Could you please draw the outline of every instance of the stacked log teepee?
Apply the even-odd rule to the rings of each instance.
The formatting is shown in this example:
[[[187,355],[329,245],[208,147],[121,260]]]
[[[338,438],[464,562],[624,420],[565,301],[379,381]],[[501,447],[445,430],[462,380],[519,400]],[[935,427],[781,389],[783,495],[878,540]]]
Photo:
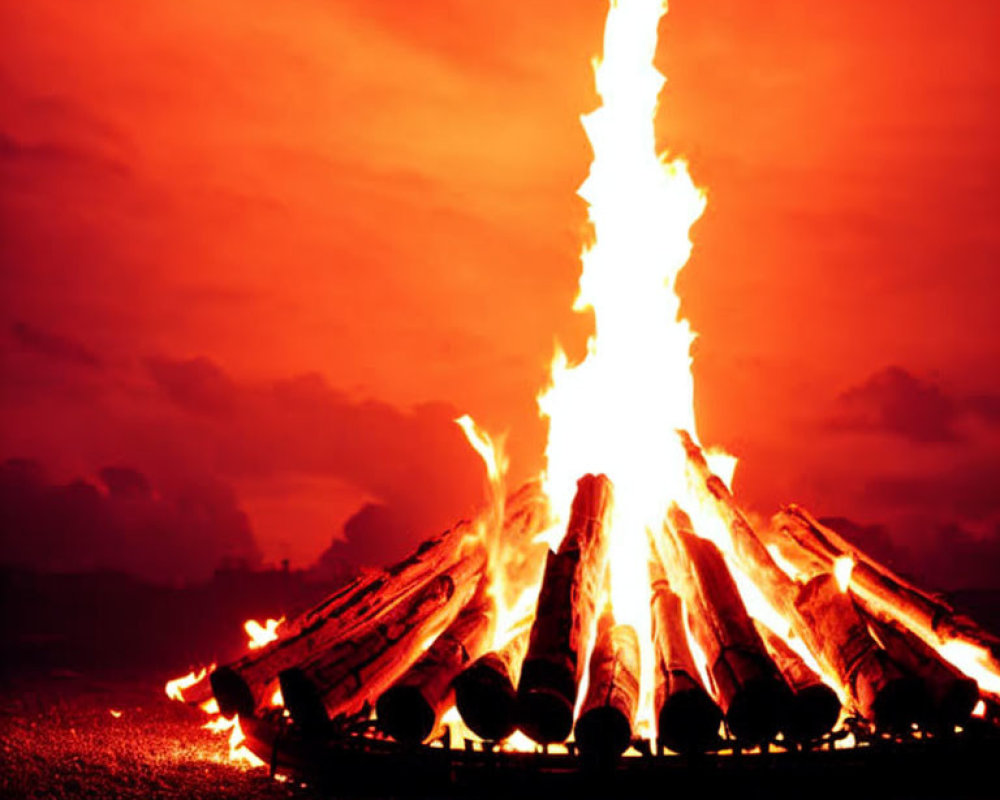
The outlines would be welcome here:
[[[613,501],[613,483],[602,474],[581,477],[561,543],[545,560],[532,621],[498,642],[494,584],[497,553],[532,553],[536,536],[550,524],[547,500],[538,484],[529,484],[507,498],[502,521],[468,521],[421,545],[409,558],[384,570],[364,575],[283,627],[279,640],[211,673],[209,683],[223,715],[263,713],[279,686],[291,721],[304,731],[323,735],[337,716],[373,706],[381,730],[399,741],[414,743],[432,738],[447,710],[455,705],[467,728],[482,739],[501,741],[519,729],[537,743],[563,742],[573,735],[582,754],[599,758],[618,755],[632,742],[641,694],[640,637],[649,636],[655,663],[653,697],[657,735],[661,746],[684,754],[718,747],[723,734],[749,746],[779,738],[798,743],[815,740],[831,730],[846,709],[878,730],[950,729],[968,719],[981,695],[977,683],[938,654],[951,641],[976,650],[999,676],[1000,641],[937,597],[917,588],[861,553],[796,505],[779,512],[769,530],[756,531],[690,437],[681,437],[695,490],[728,531],[727,553],[700,535],[683,509],[673,505],[661,530],[650,532],[649,562],[636,565],[634,579],[650,581],[652,631],[638,631],[617,621],[604,593]],[[749,614],[730,567],[747,577],[786,624],[786,630],[774,631]],[[832,573],[843,558],[854,562],[849,588],[842,587]],[[504,548],[490,547],[491,536],[499,536]],[[588,690],[578,696],[589,669]]]

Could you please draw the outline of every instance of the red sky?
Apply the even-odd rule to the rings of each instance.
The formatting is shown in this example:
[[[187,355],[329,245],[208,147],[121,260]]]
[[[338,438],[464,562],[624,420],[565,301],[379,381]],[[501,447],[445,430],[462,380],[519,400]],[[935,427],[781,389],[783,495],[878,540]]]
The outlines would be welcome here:
[[[139,538],[199,514],[244,517],[265,559],[311,563],[365,503],[376,505],[355,521],[360,559],[389,560],[402,519],[416,537],[465,513],[478,501],[481,474],[450,418],[467,411],[492,431],[507,430],[517,480],[538,471],[544,431],[533,407],[557,338],[573,353],[581,353],[589,321],[571,313],[586,211],[574,191],[586,175],[590,153],[577,117],[594,106],[589,59],[599,51],[604,0],[511,3],[332,0],[154,3],[33,1],[0,7],[0,415],[0,457],[37,461],[32,486],[57,486],[113,466],[133,469],[156,510],[121,529]],[[742,457],[734,487],[747,506],[763,514],[790,500],[864,523],[886,523],[896,548],[949,559],[959,544],[989,576],[1000,567],[1000,328],[997,323],[1000,190],[1000,6],[991,0],[847,2],[676,0],[661,30],[659,65],[669,77],[658,127],[665,147],[685,157],[710,200],[678,291],[699,338],[694,363],[701,437]]]

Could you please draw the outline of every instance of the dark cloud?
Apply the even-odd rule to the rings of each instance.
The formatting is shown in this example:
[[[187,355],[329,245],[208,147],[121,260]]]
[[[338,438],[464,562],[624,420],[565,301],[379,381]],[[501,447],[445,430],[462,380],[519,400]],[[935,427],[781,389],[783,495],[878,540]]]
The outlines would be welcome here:
[[[260,382],[237,382],[207,357],[189,360],[151,359],[146,362],[156,386],[171,403],[185,413],[162,424],[163,448],[190,454],[191,463],[201,462],[234,480],[266,480],[294,474],[334,478],[354,487],[367,501],[340,533],[331,527],[330,539],[346,536],[348,541],[337,547],[337,558],[353,558],[359,563],[381,563],[398,557],[431,532],[447,527],[481,501],[483,468],[454,421],[460,412],[447,404],[422,404],[406,411],[384,402],[354,398],[332,387],[323,376],[313,373]]]
[[[55,360],[90,367],[99,368],[104,364],[100,358],[82,343],[75,339],[54,333],[34,326],[19,320],[11,325],[10,332],[13,339],[21,348]]]
[[[886,525],[882,524],[865,524],[843,517],[825,517],[818,520],[823,524],[833,529],[854,545],[881,563],[894,568],[899,566],[897,549]]]
[[[875,432],[889,434],[915,444],[958,443],[967,437],[962,425],[972,420],[993,427],[1000,427],[1000,395],[989,393],[966,395],[949,390],[938,383],[919,377],[899,366],[889,366],[842,393],[837,399],[837,409],[829,425],[836,430]]]
[[[820,520],[868,555],[924,588],[931,590],[955,591],[973,589],[1000,589],[1000,526],[994,526],[984,535],[974,535],[961,522],[914,520],[902,521],[890,525],[867,525],[843,518],[828,518]]]
[[[113,498],[145,500],[152,498],[152,489],[147,478],[137,470],[127,467],[113,466],[103,468],[99,473],[100,479]]]
[[[224,414],[233,410],[236,397],[236,387],[226,374],[209,359],[202,357],[181,361],[157,357],[147,359],[146,365],[154,381],[177,406],[187,411],[199,414],[216,415]]]
[[[238,380],[213,359],[202,357],[175,359],[159,356],[133,361],[122,359],[102,372],[101,392],[89,390],[95,370],[60,370],[57,381],[46,372],[57,362],[26,357],[6,360],[7,378],[23,388],[0,394],[6,421],[0,458],[31,457],[61,476],[94,471],[102,464],[137,465],[141,471],[118,466],[101,471],[101,481],[110,496],[122,499],[174,492],[191,485],[218,482],[235,487],[244,508],[253,515],[255,535],[270,559],[288,557],[301,566],[310,563],[337,538],[361,537],[341,551],[367,563],[380,563],[401,556],[417,542],[472,512],[482,500],[483,466],[453,420],[462,412],[447,404],[425,403],[404,409],[387,402],[355,397],[335,388],[317,372],[269,379]],[[364,514],[344,531],[343,524],[368,503],[384,510],[394,522],[391,536],[384,524],[375,538],[366,532],[370,518]],[[50,405],[44,415],[33,401],[44,392]]]
[[[963,402],[963,406],[968,413],[991,426],[1000,427],[1000,395],[992,394],[981,394],[967,397]]]
[[[52,482],[38,463],[27,460],[9,460],[0,465],[0,562],[47,571],[81,571],[93,569],[119,569],[157,582],[205,578],[224,561],[258,564],[260,557],[246,514],[239,508],[232,490],[220,482],[195,483],[165,495],[154,493],[146,476],[130,467],[108,467],[101,470],[99,484],[80,479],[65,483]]]
[[[959,418],[959,408],[954,399],[937,385],[919,378],[899,366],[890,366],[868,378],[865,382],[842,393],[838,399],[838,412],[830,424],[837,429],[851,431],[865,431],[887,433],[919,444],[950,443],[960,440],[961,436],[956,426]]]
[[[43,167],[47,169],[73,169],[96,170],[122,176],[129,175],[130,167],[123,162],[105,155],[76,145],[48,141],[35,143],[22,141],[4,131],[0,131],[0,164],[28,168]]]
[[[957,516],[966,520],[984,520],[1000,513],[1000,459],[993,458],[962,462],[949,469],[914,475],[875,476],[869,479],[865,491],[865,498],[885,508],[932,514],[948,519]]]
[[[346,522],[343,529],[344,539],[335,541],[319,558],[318,564],[321,569],[330,570],[343,563],[366,566],[379,566],[389,561],[386,557],[388,553],[397,553],[400,549],[398,542],[413,540],[411,526],[390,507],[370,503],[365,505]]]

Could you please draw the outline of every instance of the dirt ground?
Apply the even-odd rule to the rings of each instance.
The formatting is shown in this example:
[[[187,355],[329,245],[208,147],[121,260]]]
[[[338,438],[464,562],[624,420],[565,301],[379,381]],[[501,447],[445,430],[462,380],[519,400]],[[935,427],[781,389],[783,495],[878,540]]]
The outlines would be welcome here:
[[[200,728],[206,718],[203,713],[166,699],[159,684],[131,679],[123,682],[99,681],[72,674],[56,674],[41,678],[6,682],[0,691],[0,797],[10,800],[52,798],[140,798],[151,800],[178,798],[261,798],[265,800],[318,797],[310,788],[270,779],[265,768],[247,768],[229,764],[226,737]],[[110,711],[122,712],[118,718]]]

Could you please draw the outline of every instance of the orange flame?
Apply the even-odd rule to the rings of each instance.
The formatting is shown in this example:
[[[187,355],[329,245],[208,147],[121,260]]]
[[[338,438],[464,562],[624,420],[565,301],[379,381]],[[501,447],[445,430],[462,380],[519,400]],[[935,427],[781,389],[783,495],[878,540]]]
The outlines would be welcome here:
[[[959,670],[976,681],[980,689],[995,695],[1000,695],[1000,675],[990,665],[990,654],[986,649],[971,643],[952,639],[936,647],[939,654]]]
[[[208,667],[203,667],[197,673],[193,670],[181,677],[166,682],[165,687],[165,692],[168,698],[184,703],[183,691],[200,682],[205,679],[206,675],[216,667],[214,663]]]
[[[215,698],[211,698],[200,704],[199,708],[205,713],[211,715],[216,715],[220,713],[220,709],[217,701]]]
[[[477,425],[470,415],[466,414],[456,419],[455,423],[461,428],[469,443],[484,462],[491,486],[501,485],[508,466],[508,461],[501,444],[495,444],[493,438]]]
[[[244,629],[249,638],[248,646],[251,650],[260,648],[278,639],[277,628],[285,621],[285,617],[283,616],[278,619],[267,619],[263,625],[255,620],[251,619],[247,620],[244,624]]]
[[[280,686],[275,688],[275,689],[270,700],[270,705],[273,707],[284,707],[284,702],[282,692]]]
[[[265,766],[265,762],[252,753],[244,744],[246,738],[240,726],[238,714],[230,718],[220,716],[206,723],[203,728],[218,733],[229,732],[228,745],[229,749],[228,758],[230,762],[249,767],[256,767]]]
[[[849,588],[851,578],[855,564],[854,558],[848,556],[843,556],[836,559],[833,566],[833,573],[842,592],[847,592]]]
[[[664,77],[654,68],[659,18],[667,11],[663,0],[612,0],[605,26],[603,57],[595,63],[595,83],[603,104],[581,120],[595,153],[590,172],[579,193],[587,202],[595,240],[582,254],[582,270],[575,310],[593,309],[596,327],[583,362],[571,366],[560,349],[552,362],[551,386],[537,398],[541,413],[549,419],[545,485],[555,516],[568,514],[577,478],[586,472],[605,473],[614,483],[615,503],[610,540],[611,598],[616,620],[644,631],[650,630],[649,585],[635,577],[638,566],[646,564],[647,528],[659,529],[671,500],[685,497],[685,457],[674,430],[696,430],[689,350],[694,337],[686,321],[678,318],[680,303],[673,286],[692,249],[688,231],[705,209],[705,196],[694,184],[682,160],[669,160],[656,152],[655,118]],[[652,687],[652,644],[642,637],[643,686]],[[652,694],[648,690],[640,707],[640,727],[652,724]]]
[[[264,762],[255,756],[245,745],[245,737],[240,726],[238,716],[228,718],[221,715],[218,703],[213,697],[199,704],[199,708],[208,715],[214,717],[202,727],[214,732],[228,733],[228,759],[231,763],[245,767],[263,766]],[[262,624],[254,619],[246,620],[243,627],[248,637],[247,648],[251,650],[258,649],[277,639],[279,635],[278,630],[285,620],[283,616],[277,619],[269,618]],[[209,673],[217,666],[213,663],[209,666],[169,681],[165,685],[165,692],[170,699],[185,702],[184,691],[204,680]],[[274,707],[283,707],[283,698],[278,687],[270,698],[270,704]]]

